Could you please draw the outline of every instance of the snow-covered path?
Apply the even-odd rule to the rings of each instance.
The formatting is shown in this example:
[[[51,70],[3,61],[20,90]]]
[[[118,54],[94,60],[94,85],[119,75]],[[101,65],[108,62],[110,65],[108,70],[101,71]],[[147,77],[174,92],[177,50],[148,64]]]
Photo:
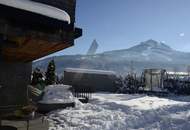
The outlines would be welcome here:
[[[77,106],[78,107],[64,110],[61,110],[54,112],[49,116],[52,121],[50,130],[153,130],[151,129],[158,130],[190,130],[190,96],[170,97],[162,98],[143,95],[137,95],[115,94],[98,94],[94,94],[89,104],[84,104],[84,105],[77,101]]]

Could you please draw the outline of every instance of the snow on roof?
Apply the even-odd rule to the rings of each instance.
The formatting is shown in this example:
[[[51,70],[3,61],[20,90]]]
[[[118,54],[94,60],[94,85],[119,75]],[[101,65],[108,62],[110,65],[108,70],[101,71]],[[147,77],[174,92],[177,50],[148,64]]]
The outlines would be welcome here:
[[[11,7],[16,8],[27,11],[35,13],[46,16],[52,18],[67,22],[68,22],[69,25],[70,23],[70,18],[69,14],[65,11],[49,5],[43,4],[41,3],[28,0],[0,0],[0,4]]]
[[[117,74],[113,71],[109,71],[101,70],[87,69],[75,68],[67,68],[66,67],[65,72],[72,72],[77,73],[75,72],[80,73],[84,73],[97,74],[109,75],[113,75]]]
[[[167,74],[172,75],[187,75],[188,76],[189,75],[188,72],[167,72]]]

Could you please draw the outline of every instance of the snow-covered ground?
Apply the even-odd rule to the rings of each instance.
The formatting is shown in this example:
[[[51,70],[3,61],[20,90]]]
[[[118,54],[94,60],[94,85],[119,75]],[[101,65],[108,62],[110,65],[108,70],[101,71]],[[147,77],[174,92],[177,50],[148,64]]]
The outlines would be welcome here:
[[[180,96],[158,97],[142,95],[115,94],[98,93],[94,94],[92,98],[88,104],[83,104],[76,100],[77,104],[75,108],[69,108],[64,110],[60,110],[53,112],[49,115],[50,122],[50,130],[189,130],[190,126],[190,96]]]

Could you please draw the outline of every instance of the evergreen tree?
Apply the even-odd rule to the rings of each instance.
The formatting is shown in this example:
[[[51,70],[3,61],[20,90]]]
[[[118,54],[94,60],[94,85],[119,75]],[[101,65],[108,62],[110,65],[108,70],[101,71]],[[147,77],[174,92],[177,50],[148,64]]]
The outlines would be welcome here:
[[[48,65],[48,66],[46,74],[46,85],[50,85],[55,84],[56,80],[55,69],[56,69],[54,60],[51,60]]]
[[[116,92],[119,93],[123,93],[123,88],[122,90],[123,86],[123,77],[121,76],[118,77],[117,76],[114,82],[116,88]]]
[[[120,93],[134,93],[138,92],[139,87],[142,86],[142,83],[141,83],[137,80],[135,76],[129,74],[125,77],[120,76],[118,77],[117,77],[115,81],[115,85],[117,89],[117,92]]]

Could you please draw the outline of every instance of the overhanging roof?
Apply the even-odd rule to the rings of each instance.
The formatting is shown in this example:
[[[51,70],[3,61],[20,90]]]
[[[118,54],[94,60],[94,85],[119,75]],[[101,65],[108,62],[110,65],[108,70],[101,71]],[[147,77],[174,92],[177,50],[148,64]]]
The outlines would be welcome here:
[[[42,57],[61,50],[74,45],[74,40],[82,35],[82,30],[74,27],[74,23],[70,23],[53,18],[38,14],[14,8],[8,6],[0,5],[0,42],[1,54],[0,58],[4,60],[11,61],[21,61],[26,62],[35,60]]]

